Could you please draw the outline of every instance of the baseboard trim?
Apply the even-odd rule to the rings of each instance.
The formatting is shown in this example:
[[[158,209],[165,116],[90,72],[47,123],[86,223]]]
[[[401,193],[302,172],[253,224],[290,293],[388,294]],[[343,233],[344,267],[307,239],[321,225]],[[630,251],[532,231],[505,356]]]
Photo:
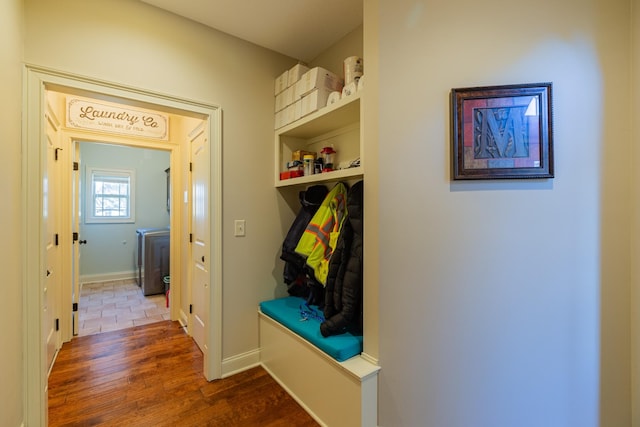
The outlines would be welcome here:
[[[365,360],[370,363],[376,366],[379,366],[379,361],[377,358],[373,357],[367,353],[363,352],[360,356]]]
[[[180,308],[178,322],[179,322],[184,330],[188,333],[188,317],[186,313],[181,309]]]
[[[136,279],[137,275],[135,271],[123,271],[119,272],[85,275],[80,275],[80,282],[82,285],[94,283],[106,282],[115,281]]]
[[[258,349],[227,358],[222,360],[222,379],[246,370],[260,365],[260,350]]]

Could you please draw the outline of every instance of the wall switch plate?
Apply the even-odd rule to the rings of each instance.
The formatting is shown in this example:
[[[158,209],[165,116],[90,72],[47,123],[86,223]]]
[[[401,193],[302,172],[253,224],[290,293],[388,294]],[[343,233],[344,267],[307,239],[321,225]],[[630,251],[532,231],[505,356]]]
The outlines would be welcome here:
[[[234,227],[234,235],[237,237],[241,237],[245,236],[245,220],[235,220]]]

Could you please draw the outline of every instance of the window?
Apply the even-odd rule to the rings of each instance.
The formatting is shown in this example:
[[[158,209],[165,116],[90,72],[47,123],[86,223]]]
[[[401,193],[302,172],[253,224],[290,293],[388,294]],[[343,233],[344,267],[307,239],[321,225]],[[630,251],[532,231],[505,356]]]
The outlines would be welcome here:
[[[101,169],[97,168],[87,167],[86,174],[87,189],[86,220],[87,223],[128,223],[135,222],[134,196],[135,180],[135,172],[131,170]]]

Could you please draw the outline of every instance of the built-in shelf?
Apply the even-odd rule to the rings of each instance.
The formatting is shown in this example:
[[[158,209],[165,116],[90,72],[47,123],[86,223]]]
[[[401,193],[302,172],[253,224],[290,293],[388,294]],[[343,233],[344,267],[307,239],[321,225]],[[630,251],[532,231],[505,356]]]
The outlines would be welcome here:
[[[328,182],[361,178],[363,177],[362,167],[354,167],[352,168],[344,169],[307,176],[303,176],[284,180],[278,180],[275,187],[282,187],[300,185],[309,185],[317,183]]]
[[[335,103],[320,109],[315,112],[277,130],[275,134],[303,138],[308,138],[325,133],[333,129],[340,128],[359,121],[360,119],[360,93],[357,93],[341,99]]]
[[[260,338],[260,361],[268,372],[322,425],[341,427],[354,426],[367,427],[377,425],[378,365],[363,354],[343,362],[338,362],[287,328],[259,312]],[[364,92],[357,92],[275,131],[274,183],[283,195],[291,196],[294,192],[312,185],[343,181],[348,182],[364,179],[365,172],[364,145],[362,134],[362,110],[361,105],[364,101]],[[319,153],[327,146],[335,148],[334,166],[337,170],[281,180],[280,173],[284,171],[293,154],[298,150]],[[298,375],[302,371],[310,373],[311,377]],[[359,167],[347,167],[352,164],[359,164]]]
[[[336,181],[341,180],[362,178],[364,174],[364,165],[362,161],[362,145],[360,128],[361,116],[361,93],[357,93],[340,100],[277,130],[275,134],[275,187],[284,187]],[[332,146],[337,151],[335,166],[359,159],[361,167],[346,168],[324,173],[282,180],[279,173],[284,170],[284,164],[291,159],[292,153],[297,150],[303,150],[319,153],[324,146]]]

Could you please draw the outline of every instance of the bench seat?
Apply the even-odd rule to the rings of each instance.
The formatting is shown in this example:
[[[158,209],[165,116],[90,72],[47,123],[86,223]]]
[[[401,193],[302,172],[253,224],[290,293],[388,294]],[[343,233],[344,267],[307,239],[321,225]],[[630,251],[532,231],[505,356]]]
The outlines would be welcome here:
[[[363,337],[356,335],[334,336],[326,338],[322,337],[319,331],[320,321],[309,317],[306,321],[300,320],[308,315],[300,311],[301,306],[306,311],[303,298],[288,297],[261,303],[258,312],[260,343],[260,363],[281,386],[323,427],[377,427],[377,386],[379,367],[362,354]],[[347,358],[343,362],[337,359]],[[283,317],[283,313],[289,314]]]
[[[282,298],[261,302],[260,307],[261,312],[280,323],[338,361],[342,362],[361,353],[363,346],[363,335],[355,335],[349,332],[324,338],[320,332],[320,320],[314,316],[314,312],[320,313],[316,306],[305,306],[305,299],[298,297],[291,296]]]

